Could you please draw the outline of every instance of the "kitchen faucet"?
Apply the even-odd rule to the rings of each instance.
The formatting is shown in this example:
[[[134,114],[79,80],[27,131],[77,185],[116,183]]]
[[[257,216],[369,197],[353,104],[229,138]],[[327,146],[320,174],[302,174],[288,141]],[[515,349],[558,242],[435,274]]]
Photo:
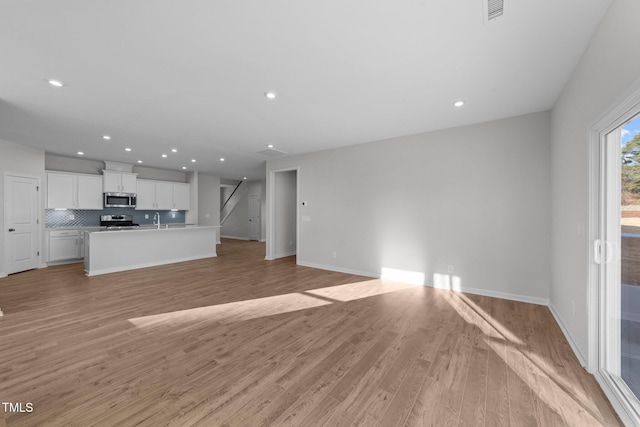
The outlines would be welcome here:
[[[158,212],[155,212],[153,219],[153,223],[156,224],[157,224],[158,229],[160,229],[160,216]],[[157,223],[156,221],[157,219]]]

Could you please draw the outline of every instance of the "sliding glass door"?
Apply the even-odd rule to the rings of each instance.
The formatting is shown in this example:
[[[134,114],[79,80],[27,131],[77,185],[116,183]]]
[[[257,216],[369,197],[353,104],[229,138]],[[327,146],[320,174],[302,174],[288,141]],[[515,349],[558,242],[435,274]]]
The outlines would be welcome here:
[[[640,414],[640,327],[640,115],[622,120],[622,123],[603,137],[601,141],[601,183],[600,238],[594,246],[594,257],[601,267],[599,292],[600,322],[600,340],[599,369],[629,406]]]

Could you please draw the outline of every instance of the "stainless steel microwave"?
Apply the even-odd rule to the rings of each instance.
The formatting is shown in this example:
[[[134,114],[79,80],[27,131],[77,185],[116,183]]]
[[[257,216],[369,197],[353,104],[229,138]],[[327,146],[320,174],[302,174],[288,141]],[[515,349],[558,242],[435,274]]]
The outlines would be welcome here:
[[[136,194],[128,193],[104,193],[104,207],[107,208],[109,207],[112,208],[118,207],[123,208],[136,208]]]

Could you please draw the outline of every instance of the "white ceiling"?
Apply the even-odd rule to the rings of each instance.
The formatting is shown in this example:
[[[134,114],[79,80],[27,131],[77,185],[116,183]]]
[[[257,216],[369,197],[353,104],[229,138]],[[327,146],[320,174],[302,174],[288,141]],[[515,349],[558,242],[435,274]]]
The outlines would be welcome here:
[[[293,155],[551,109],[611,0],[505,0],[505,16],[485,24],[482,0],[267,0],[56,0],[0,0],[0,138],[41,148],[50,153],[71,156],[82,150],[85,158],[133,163],[142,158],[144,166],[181,170],[182,166],[227,178],[264,179],[264,156],[256,153],[270,144]],[[65,82],[65,88],[54,88],[44,81],[53,78]],[[279,94],[275,101],[266,99],[263,92],[273,90]],[[468,101],[462,109],[451,106],[458,98]],[[103,141],[102,134],[112,135],[111,141]]]

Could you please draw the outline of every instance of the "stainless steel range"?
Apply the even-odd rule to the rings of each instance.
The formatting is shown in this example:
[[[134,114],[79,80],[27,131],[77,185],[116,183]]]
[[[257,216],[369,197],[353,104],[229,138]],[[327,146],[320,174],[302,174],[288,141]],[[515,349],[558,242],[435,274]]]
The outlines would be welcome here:
[[[100,220],[100,226],[107,230],[123,230],[134,229],[139,228],[139,224],[133,224],[133,215],[101,215]]]

